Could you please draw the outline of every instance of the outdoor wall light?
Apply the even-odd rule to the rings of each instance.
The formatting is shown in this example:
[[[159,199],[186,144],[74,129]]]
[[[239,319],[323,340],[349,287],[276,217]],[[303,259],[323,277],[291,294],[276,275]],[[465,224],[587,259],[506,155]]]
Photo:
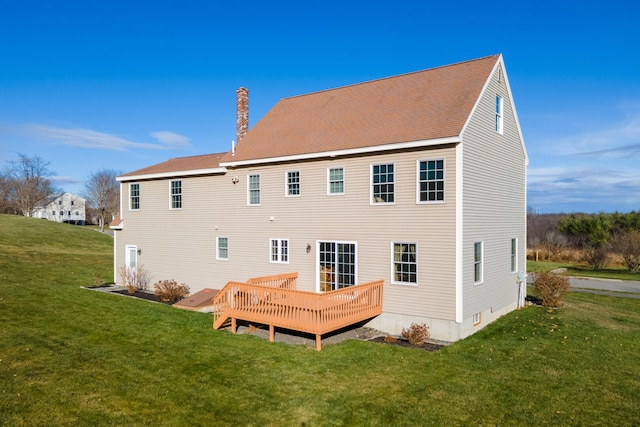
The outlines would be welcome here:
[[[138,256],[140,256],[142,252],[141,249],[138,249],[137,252]]]
[[[307,244],[306,251],[306,253],[310,253],[311,249],[311,245],[309,244]]]
[[[239,182],[239,178],[236,176],[234,176],[231,181],[232,181],[233,184],[235,184]]]

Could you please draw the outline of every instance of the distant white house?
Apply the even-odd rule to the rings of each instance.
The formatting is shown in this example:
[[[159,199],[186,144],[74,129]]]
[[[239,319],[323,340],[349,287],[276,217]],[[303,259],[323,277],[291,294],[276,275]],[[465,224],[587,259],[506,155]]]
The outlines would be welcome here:
[[[57,195],[53,195],[48,197],[45,205],[36,207],[32,217],[40,218],[63,223],[68,223],[80,225],[84,225],[86,220],[85,207],[86,203],[85,199],[67,192]]]

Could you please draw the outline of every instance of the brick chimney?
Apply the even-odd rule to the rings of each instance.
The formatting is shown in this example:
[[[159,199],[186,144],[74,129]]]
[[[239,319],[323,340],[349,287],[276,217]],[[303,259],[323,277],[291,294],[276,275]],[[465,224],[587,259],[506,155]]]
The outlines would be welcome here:
[[[249,124],[248,119],[248,91],[245,87],[241,87],[236,90],[237,102],[237,143],[245,136],[248,131]]]

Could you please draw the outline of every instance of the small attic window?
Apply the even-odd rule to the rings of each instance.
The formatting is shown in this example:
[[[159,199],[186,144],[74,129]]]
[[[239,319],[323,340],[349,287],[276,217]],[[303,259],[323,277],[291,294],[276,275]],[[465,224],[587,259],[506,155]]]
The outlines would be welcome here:
[[[495,116],[495,131],[500,134],[504,133],[503,132],[503,100],[501,96],[497,95],[496,94]]]
[[[497,79],[498,83],[502,83],[503,81],[503,73],[502,68],[499,68],[498,70],[498,74]]]

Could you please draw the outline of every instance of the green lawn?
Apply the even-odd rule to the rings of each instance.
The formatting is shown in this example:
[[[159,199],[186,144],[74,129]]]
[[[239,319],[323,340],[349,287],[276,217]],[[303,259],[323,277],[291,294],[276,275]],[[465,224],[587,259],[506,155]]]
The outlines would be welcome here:
[[[256,337],[212,330],[210,315],[185,311],[158,304],[82,289],[93,284],[96,272],[108,281],[112,276],[112,239],[89,229],[0,214],[0,418],[1,426],[90,426],[115,425],[189,426],[194,425],[305,426],[501,425],[640,425],[640,300],[573,293],[566,298],[566,306],[556,311],[534,306],[515,311],[471,337],[435,353],[361,341],[322,346],[324,350],[268,342]]]
[[[594,270],[589,266],[585,264],[575,264],[558,262],[542,261],[535,261],[527,260],[527,269],[529,272],[542,271],[548,271],[560,268],[566,268],[566,275],[582,277],[584,276],[605,279],[628,280],[640,281],[640,273],[633,273],[628,271],[626,267],[620,266],[612,266],[599,270]]]

